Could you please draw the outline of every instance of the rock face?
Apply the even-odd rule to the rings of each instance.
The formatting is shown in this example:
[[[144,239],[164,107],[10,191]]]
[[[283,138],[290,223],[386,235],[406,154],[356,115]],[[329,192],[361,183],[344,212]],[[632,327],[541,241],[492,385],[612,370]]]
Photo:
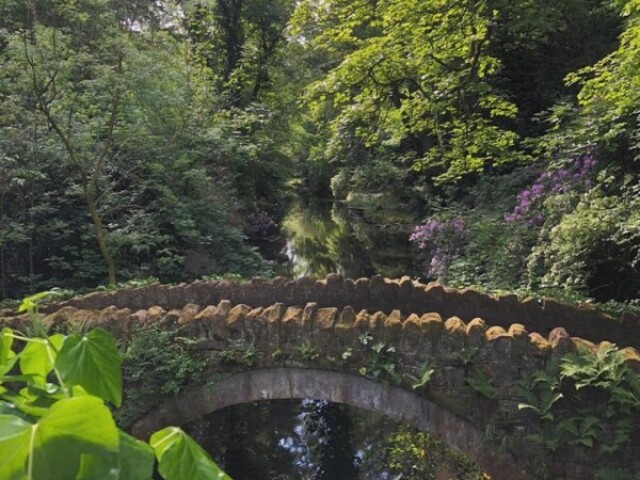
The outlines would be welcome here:
[[[479,462],[497,479],[535,479],[534,465],[548,461],[552,479],[592,479],[599,461],[577,447],[558,451],[550,461],[543,450],[532,447],[527,437],[536,429],[536,419],[518,409],[523,394],[517,383],[580,346],[595,351],[609,346],[612,338],[625,347],[623,351],[630,366],[638,369],[640,358],[636,350],[638,330],[637,319],[628,317],[621,323],[587,308],[577,308],[550,300],[518,302],[514,297],[493,298],[471,290],[450,290],[437,285],[424,286],[407,280],[393,281],[378,277],[353,281],[331,274],[325,281],[276,279],[273,283],[255,280],[247,284],[203,282],[173,287],[158,285],[125,291],[98,293],[71,300],[47,313],[44,324],[57,328],[68,323],[84,331],[97,327],[108,329],[122,342],[129,342],[138,330],[152,324],[177,331],[179,337],[188,339],[194,354],[206,360],[211,380],[225,376],[211,387],[195,385],[180,396],[166,401],[135,424],[134,432],[142,436],[166,423],[179,424],[227,405],[265,398],[289,398],[310,397],[343,402],[403,418],[426,431],[431,431]],[[640,471],[640,448],[633,446],[609,459],[611,463]],[[20,330],[27,320],[23,317],[4,317],[0,323]],[[509,448],[506,453],[485,438],[486,431],[492,431]],[[425,370],[432,370],[429,380],[420,385]]]

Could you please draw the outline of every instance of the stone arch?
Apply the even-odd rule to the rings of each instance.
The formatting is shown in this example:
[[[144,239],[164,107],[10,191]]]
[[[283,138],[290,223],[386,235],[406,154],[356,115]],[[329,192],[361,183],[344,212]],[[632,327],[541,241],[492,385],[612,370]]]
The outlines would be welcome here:
[[[364,377],[348,373],[327,370],[304,368],[267,368],[240,372],[218,381],[214,385],[194,386],[164,403],[137,421],[132,428],[132,433],[139,438],[146,438],[154,431],[168,425],[182,426],[207,414],[229,406],[261,400],[294,399],[310,398],[344,404],[380,413],[412,425],[422,431],[432,434],[452,447],[460,451],[476,462],[495,479],[530,480],[534,478],[512,457],[485,442],[481,430],[469,421],[430,401],[404,389],[390,385],[382,385]]]

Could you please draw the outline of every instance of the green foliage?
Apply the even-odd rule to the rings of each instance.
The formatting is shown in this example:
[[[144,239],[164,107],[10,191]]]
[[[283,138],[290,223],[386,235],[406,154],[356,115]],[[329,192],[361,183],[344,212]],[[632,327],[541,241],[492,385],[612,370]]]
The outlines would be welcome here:
[[[393,382],[398,383],[401,381],[401,376],[396,372],[397,367],[396,348],[380,341],[376,341],[371,334],[367,332],[359,335],[358,339],[361,345],[366,348],[367,356],[367,364],[358,369],[360,374],[376,380],[384,380],[389,379]]]
[[[150,439],[150,445],[154,450],[159,461],[159,472],[166,480],[179,480],[189,478],[207,480],[231,480],[229,476],[217,467],[205,451],[185,433],[181,429],[174,427],[168,427],[153,434]]]
[[[319,353],[310,340],[305,340],[297,349],[298,354],[306,361],[315,361],[319,357]]]
[[[533,249],[529,262],[530,276],[535,279],[539,270],[545,271],[540,280],[542,286],[563,287],[580,291],[601,301],[612,299],[623,301],[636,298],[640,281],[638,240],[640,236],[640,222],[638,197],[628,195],[618,196],[604,196],[593,192],[582,197],[575,210],[562,216],[560,222],[547,232],[547,240],[541,243]]]
[[[528,379],[520,382],[519,386],[525,401],[519,404],[519,409],[532,412],[539,423],[529,439],[551,453],[564,445],[580,446],[591,449],[598,456],[610,455],[631,442],[632,435],[638,430],[635,419],[640,409],[640,376],[626,365],[623,354],[613,346],[603,345],[594,353],[586,350],[564,356],[558,367],[546,372],[542,371],[536,372]]]
[[[367,156],[383,158],[393,152],[401,157],[405,151],[413,168],[429,172],[441,181],[459,180],[470,172],[482,171],[486,164],[498,164],[522,157],[515,148],[518,135],[498,125],[499,119],[510,118],[517,112],[515,106],[499,95],[486,80],[497,72],[499,65],[486,49],[493,14],[484,2],[468,3],[444,0],[430,3],[405,0],[400,2],[383,2],[373,8],[366,2],[333,2],[321,5],[303,1],[294,15],[294,27],[303,34],[311,37],[310,45],[334,59],[334,65],[325,76],[308,88],[307,101],[315,117],[324,122],[324,130],[329,137],[326,160],[343,157],[357,164]],[[407,152],[406,145],[412,145],[411,153]]]
[[[430,363],[426,362],[418,369],[417,375],[419,376],[414,376],[406,374],[405,375],[412,383],[411,388],[414,390],[418,390],[427,388],[428,384],[432,377],[436,369],[430,367]]]
[[[384,452],[386,466],[393,477],[411,480],[434,480],[441,477],[445,472],[453,478],[460,480],[484,480],[488,478],[479,468],[462,455],[446,448],[445,444],[422,432],[413,432],[405,429],[401,429],[392,435],[386,443]]]
[[[229,479],[193,441],[178,428],[170,427],[153,435],[150,446],[129,436],[117,428],[106,401],[118,406],[122,395],[121,361],[113,338],[105,330],[95,329],[85,336],[55,334],[50,337],[27,337],[8,328],[3,328],[0,339],[0,477],[32,480],[77,478],[144,479],[153,476],[154,456],[158,459],[160,473],[165,479],[202,478]],[[26,302],[26,306],[35,317],[36,302]],[[21,350],[13,348],[14,340],[26,344]],[[17,369],[18,375],[10,375]]]
[[[123,348],[124,396],[123,407],[115,413],[119,425],[126,428],[144,412],[155,406],[165,398],[177,395],[185,386],[200,381],[206,363],[193,354],[186,343],[181,341],[176,330],[166,329],[155,324],[134,333],[131,342]]]
[[[633,472],[627,469],[613,468],[599,468],[595,473],[595,480],[635,480],[636,476]]]
[[[498,396],[495,387],[491,384],[490,379],[480,370],[474,367],[465,378],[465,383],[475,391],[487,399],[494,399]]]

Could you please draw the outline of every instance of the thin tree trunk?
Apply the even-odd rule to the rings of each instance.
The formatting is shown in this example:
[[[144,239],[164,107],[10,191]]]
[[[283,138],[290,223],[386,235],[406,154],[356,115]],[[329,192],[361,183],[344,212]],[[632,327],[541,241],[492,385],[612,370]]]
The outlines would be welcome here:
[[[4,191],[0,191],[0,295],[3,299],[7,297],[6,288],[6,275],[5,252],[4,229],[4,199],[5,195]]]
[[[108,282],[111,286],[116,283],[116,271],[114,258],[108,248],[106,238],[106,233],[96,206],[92,191],[85,186],[83,189],[88,211],[92,220],[95,234],[98,244],[100,252],[106,264],[108,272]]]

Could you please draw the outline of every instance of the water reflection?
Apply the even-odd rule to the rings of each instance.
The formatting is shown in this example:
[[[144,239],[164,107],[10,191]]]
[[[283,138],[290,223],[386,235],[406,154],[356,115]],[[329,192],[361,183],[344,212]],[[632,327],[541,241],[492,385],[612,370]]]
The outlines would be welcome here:
[[[185,428],[235,480],[478,480],[485,479],[479,469],[461,455],[450,450],[442,443],[429,436],[380,415],[343,405],[311,400],[281,400],[257,402],[230,407],[211,414]]]
[[[300,200],[293,205],[283,222],[282,229],[286,243],[285,249],[287,274],[294,277],[307,276],[322,277],[331,272],[337,272],[352,278],[380,274],[391,277],[420,274],[415,250],[409,245],[408,238],[414,220],[408,212],[399,210],[367,211],[360,209],[352,209],[338,203]]]

